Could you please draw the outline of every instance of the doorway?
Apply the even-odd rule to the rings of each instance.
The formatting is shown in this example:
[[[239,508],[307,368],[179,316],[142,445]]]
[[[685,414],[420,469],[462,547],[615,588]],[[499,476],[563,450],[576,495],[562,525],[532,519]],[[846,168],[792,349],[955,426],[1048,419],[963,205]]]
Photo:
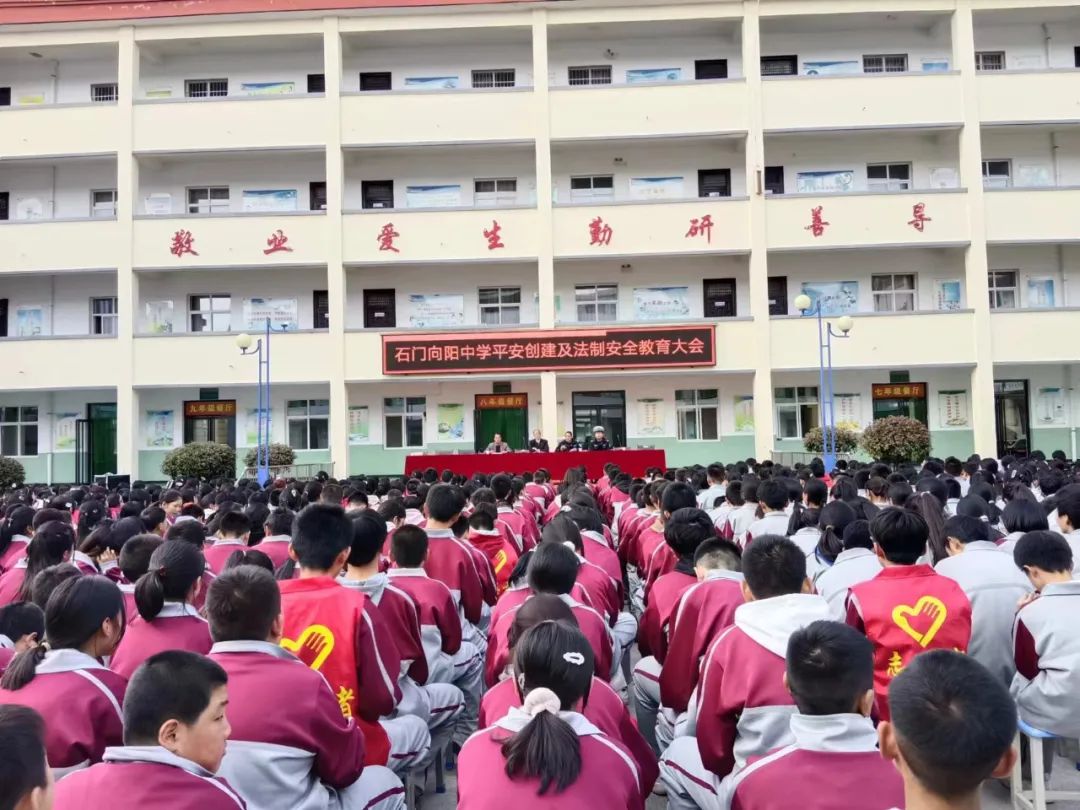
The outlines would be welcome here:
[[[998,458],[1008,454],[1018,456],[1027,456],[1030,452],[1030,418],[1027,380],[997,380],[994,384]]]
[[[474,447],[476,452],[482,453],[492,441],[495,433],[499,433],[505,443],[515,450],[523,450],[527,448],[528,434],[528,400],[526,394],[508,394],[504,395],[476,395],[474,402]]]
[[[591,392],[573,392],[572,397],[573,429],[576,439],[583,447],[587,447],[592,438],[593,427],[603,426],[607,438],[613,447],[626,447],[626,416],[624,391]]]
[[[184,403],[184,443],[189,444],[193,442],[216,442],[236,448],[236,400],[226,401],[188,401]]]

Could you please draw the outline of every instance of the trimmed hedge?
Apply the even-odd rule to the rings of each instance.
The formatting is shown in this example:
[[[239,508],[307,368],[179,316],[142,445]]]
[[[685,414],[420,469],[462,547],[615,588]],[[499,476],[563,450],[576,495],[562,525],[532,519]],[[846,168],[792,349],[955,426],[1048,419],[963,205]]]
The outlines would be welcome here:
[[[864,430],[861,439],[861,447],[873,458],[891,464],[906,462],[918,463],[923,461],[930,455],[931,441],[929,429],[920,421],[908,417],[894,416],[877,420]]]
[[[217,478],[231,478],[236,476],[236,451],[228,445],[210,442],[189,444],[175,449],[169,452],[162,463],[161,469],[164,474],[171,479],[197,478],[203,480],[211,480]]]
[[[835,452],[850,453],[857,449],[859,441],[857,432],[847,427],[838,425],[834,427],[835,435]],[[809,452],[824,453],[823,431],[819,425],[807,432],[803,439],[805,449]]]
[[[280,443],[271,443],[269,447],[269,467],[290,466],[295,462],[296,456],[295,451],[290,446]],[[256,467],[258,462],[257,455],[258,448],[250,448],[244,456],[244,466],[251,468]]]

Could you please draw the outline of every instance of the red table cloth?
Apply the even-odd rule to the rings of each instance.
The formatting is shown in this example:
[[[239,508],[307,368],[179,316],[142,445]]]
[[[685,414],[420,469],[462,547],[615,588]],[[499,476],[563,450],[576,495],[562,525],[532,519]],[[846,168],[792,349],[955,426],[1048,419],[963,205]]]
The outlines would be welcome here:
[[[567,469],[584,465],[589,479],[597,479],[604,474],[604,464],[614,463],[624,472],[636,477],[642,477],[650,466],[666,470],[666,458],[664,450],[650,449],[615,449],[604,451],[580,451],[539,453],[517,452],[498,454],[435,454],[406,456],[405,475],[419,473],[430,467],[440,471],[448,469],[457,474],[468,476],[477,473],[490,475],[503,472],[514,474],[534,471],[542,467],[549,471],[553,479],[561,481]]]

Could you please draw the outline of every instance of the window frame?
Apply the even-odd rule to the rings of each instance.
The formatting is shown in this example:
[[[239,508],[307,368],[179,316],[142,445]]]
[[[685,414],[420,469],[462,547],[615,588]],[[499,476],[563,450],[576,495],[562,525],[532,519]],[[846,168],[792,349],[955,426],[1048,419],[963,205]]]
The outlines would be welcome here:
[[[0,451],[4,456],[15,457],[37,457],[40,453],[40,432],[39,428],[40,408],[36,406],[5,406],[0,408]],[[15,430],[15,452],[9,452],[9,448],[6,444],[11,427]],[[32,435],[33,452],[29,452],[29,443]],[[11,410],[15,411],[14,420],[8,418]],[[27,415],[28,411],[34,411],[32,420]]]
[[[94,296],[89,299],[90,335],[97,335],[116,336],[118,332],[118,296]],[[95,306],[100,302],[111,302],[111,312],[95,312]],[[107,323],[111,323],[111,331],[104,329]]]
[[[500,208],[518,204],[518,177],[478,177],[473,179],[473,206],[479,208]],[[477,187],[482,183],[493,183],[493,191],[479,191]],[[499,188],[500,184],[513,184],[513,190],[511,191]]]
[[[615,199],[614,174],[591,174],[587,175],[570,175],[570,194],[571,202],[613,201]],[[574,189],[574,181],[585,181],[589,181],[589,187],[585,189]],[[610,187],[602,186],[598,189],[596,183],[597,179],[610,180]]]
[[[115,187],[110,189],[90,189],[90,214],[91,218],[115,219],[117,215],[118,191]],[[111,194],[112,198],[112,205],[111,212],[107,213],[98,213],[98,204],[95,198],[99,194]],[[102,211],[108,210],[103,207]]]
[[[676,437],[678,441],[692,442],[715,441],[720,440],[720,389],[676,389],[674,393],[676,410]],[[692,413],[695,436],[688,438],[685,434],[684,417]],[[712,412],[712,427],[714,435],[710,437],[703,435],[706,431],[705,412]],[[702,396],[711,393],[712,397]],[[693,395],[686,398],[686,394]]]
[[[206,79],[185,79],[184,84],[185,98],[190,99],[223,98],[229,96],[229,83],[228,78],[208,78]],[[205,92],[196,92],[200,89],[198,85],[205,85]],[[224,85],[224,92],[220,92],[221,87],[214,88],[213,85]]]
[[[190,333],[227,333],[232,331],[232,300],[231,293],[197,293],[188,295],[188,327]],[[195,309],[195,301],[201,298],[207,298],[210,302],[210,310]],[[196,329],[194,323],[194,317],[202,317],[204,322],[209,324],[210,328],[204,328]],[[228,320],[226,328],[222,329],[213,328],[217,319],[224,318]],[[228,301],[228,306],[224,309],[218,309],[214,308],[214,301],[223,300]]]
[[[871,275],[871,288],[874,312],[879,313],[890,313],[894,314],[912,312],[916,312],[918,308],[918,277],[916,273],[908,273],[877,273]],[[911,298],[911,309],[897,309],[896,301],[902,296]],[[901,277],[911,278],[911,288],[897,288],[896,279]],[[889,289],[875,290],[874,285],[876,279],[889,279]],[[889,299],[891,309],[884,309],[879,306],[879,296],[882,300]]]
[[[92,103],[114,103],[118,102],[118,82],[104,82],[102,83],[92,83],[90,86],[90,99]],[[99,91],[103,90],[110,91],[109,97],[98,97]]]
[[[471,88],[476,89],[487,89],[510,88],[516,87],[516,68],[490,68],[486,69],[471,69]],[[482,79],[490,78],[490,83],[478,83],[478,79]]]
[[[982,161],[982,180],[984,189],[1012,188],[1012,160],[1008,158],[1002,159],[984,159]],[[1007,171],[1006,175],[994,174],[988,174],[988,170],[992,164],[1004,164]],[[1004,183],[996,182],[988,184],[988,180],[1000,179],[1004,178]]]
[[[1018,268],[1008,268],[1004,269],[989,269],[988,277],[989,307],[992,311],[996,310],[1009,311],[1020,309],[1020,289],[1019,285],[1020,273]],[[999,274],[1012,274],[1012,285],[1000,286],[995,283]],[[1013,306],[1002,306],[1000,295],[1012,292]]]
[[[515,326],[520,325],[522,321],[521,317],[523,296],[521,287],[513,285],[491,285],[478,287],[478,317],[480,326]],[[498,300],[494,303],[483,303],[483,293],[495,291]],[[503,301],[504,293],[517,293],[517,301]],[[497,319],[493,321],[484,321],[485,312],[497,314]],[[512,310],[516,311],[516,319],[512,320],[504,319],[506,313]]]
[[[814,427],[820,426],[820,393],[817,386],[783,386],[774,388],[774,404],[777,438],[791,440],[795,439],[802,440],[808,431]],[[796,428],[799,435],[795,436],[786,436],[781,433],[783,422],[781,415],[782,411],[790,411],[794,413]],[[808,425],[804,424],[804,408],[807,412],[806,417],[811,413],[815,414],[813,424]],[[779,392],[788,390],[793,392],[791,399],[780,397]],[[801,392],[813,392],[813,394],[805,393]]]
[[[228,213],[231,209],[231,186],[209,185],[211,186],[193,186],[185,188],[185,202],[188,215],[199,215]],[[206,192],[205,200],[192,203],[192,195],[196,192]],[[214,192],[221,192],[225,192],[225,197],[214,196]]]
[[[993,51],[975,51],[975,68],[977,72],[989,72],[1002,71],[1006,69],[1006,50],[997,50]],[[987,67],[984,63],[985,57],[1000,57],[1000,67]]]
[[[605,86],[613,84],[613,69],[611,65],[597,65],[581,65],[567,66],[567,78],[568,86]],[[575,81],[574,71],[587,71],[587,75],[577,77],[588,79],[584,81]]]
[[[862,56],[863,70],[863,74],[872,74],[905,73],[909,72],[909,55],[906,53],[880,53],[876,54],[865,54]],[[894,60],[903,59],[903,69],[889,69],[888,60]],[[874,60],[880,60],[881,69],[870,69],[869,64]]]
[[[897,192],[909,191],[913,189],[913,166],[911,162],[888,162],[870,163],[866,165],[868,190],[873,191],[896,193]],[[871,169],[883,169],[887,175],[883,178],[870,178]],[[907,178],[892,177],[893,171],[901,168],[905,169],[907,173]]]
[[[798,57],[794,54],[773,54],[760,56],[760,71],[763,78],[768,78],[782,76],[798,76]],[[787,68],[782,72],[770,72],[769,68],[773,66],[780,66]]]
[[[722,319],[738,317],[738,283],[736,277],[723,277],[721,278],[706,278],[702,280],[703,303],[703,310],[702,317],[706,319]],[[721,313],[711,313],[710,309],[720,309],[718,302],[730,302],[730,309]],[[710,290],[711,286],[723,288],[730,285],[730,289],[719,295],[711,294],[715,290]]]
[[[399,449],[422,448],[426,446],[426,422],[427,408],[426,397],[383,397],[383,444],[385,449]],[[400,421],[400,434],[402,441],[401,445],[389,443],[390,430],[389,425],[391,420]],[[414,423],[418,421],[420,425],[420,434],[421,440],[419,444],[409,442],[409,424],[410,420]],[[410,406],[419,407],[419,411],[410,411]],[[393,404],[400,401],[399,407]]]
[[[618,283],[588,283],[574,285],[575,299],[575,309],[577,323],[610,323],[618,320]],[[600,318],[601,306],[614,306],[614,311],[611,318]],[[614,292],[613,300],[601,300],[600,296],[601,290]],[[582,315],[582,307],[593,307],[593,317],[589,318]],[[581,293],[592,291],[591,299],[582,300]]]
[[[295,450],[329,450],[329,426],[330,410],[329,399],[300,400],[286,400],[285,406],[286,420],[286,436],[289,446]],[[303,447],[293,443],[293,435],[292,431],[294,423],[304,423],[304,436]],[[314,433],[313,422],[325,422],[325,427],[321,434]],[[325,413],[313,413],[311,409],[319,403],[325,403]],[[291,412],[294,407],[302,404],[305,412],[301,415],[295,415]],[[316,435],[323,436],[324,443],[313,441]]]

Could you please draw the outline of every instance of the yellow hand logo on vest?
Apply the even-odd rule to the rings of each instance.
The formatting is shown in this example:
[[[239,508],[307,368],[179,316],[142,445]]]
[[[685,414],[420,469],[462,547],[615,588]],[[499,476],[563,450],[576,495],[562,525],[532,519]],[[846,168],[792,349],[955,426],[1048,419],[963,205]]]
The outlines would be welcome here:
[[[923,596],[918,599],[914,606],[901,604],[895,607],[892,612],[892,618],[895,624],[924,648],[928,646],[942,627],[947,617],[947,610],[944,604],[937,598],[930,596]],[[912,619],[916,620],[916,627],[912,623]]]
[[[280,643],[281,647],[293,653],[312,669],[318,671],[328,658],[335,645],[334,634],[325,626],[316,624],[305,628],[296,639],[282,638]]]

